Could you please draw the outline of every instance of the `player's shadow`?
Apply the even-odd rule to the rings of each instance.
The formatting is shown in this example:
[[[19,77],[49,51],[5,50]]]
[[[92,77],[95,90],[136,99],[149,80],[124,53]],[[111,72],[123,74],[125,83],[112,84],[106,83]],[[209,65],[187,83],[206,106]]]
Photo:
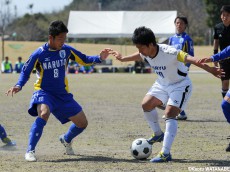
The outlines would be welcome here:
[[[180,159],[173,159],[173,162],[186,164],[187,163],[191,164],[192,163],[196,163],[209,164],[209,166],[229,166],[230,160],[204,160],[206,159],[202,160],[196,160]]]
[[[16,151],[17,150],[16,146],[2,145],[4,146],[0,146],[0,151]]]
[[[50,162],[54,163],[67,162],[79,161],[98,162],[111,162],[116,163],[120,162],[133,163],[149,163],[149,160],[143,160],[129,159],[115,158],[111,157],[99,156],[95,156],[79,155],[73,155],[77,157],[75,158],[69,158],[53,160],[47,160],[44,162]]]
[[[184,123],[189,122],[204,122],[208,123],[211,122],[209,123],[216,122],[221,123],[225,123],[228,121],[224,120],[214,120],[206,119],[202,120],[198,119],[200,120],[194,119],[195,120],[191,119],[186,119],[188,120],[181,120],[178,122],[186,122]]]

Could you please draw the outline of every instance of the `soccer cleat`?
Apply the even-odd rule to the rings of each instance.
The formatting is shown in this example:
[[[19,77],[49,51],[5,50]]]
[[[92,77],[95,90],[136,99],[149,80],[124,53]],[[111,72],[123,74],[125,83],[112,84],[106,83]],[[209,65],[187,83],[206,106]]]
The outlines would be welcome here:
[[[167,162],[172,160],[171,154],[169,153],[170,154],[165,154],[162,152],[160,152],[156,157],[150,160],[150,162],[155,163]]]
[[[159,142],[163,141],[164,137],[164,133],[160,134],[162,135],[156,136],[154,134],[150,137],[152,138],[147,139],[148,143],[152,145],[157,142]]]
[[[72,141],[69,143],[66,142],[64,138],[64,134],[60,136],[59,139],[61,143],[65,146],[66,150],[66,154],[69,155],[74,155],[74,152],[72,148]]]
[[[179,120],[186,120],[187,118],[186,114],[184,115],[178,114],[180,115],[176,116],[176,119]]]
[[[16,146],[16,142],[12,141],[11,142],[11,138],[10,140],[7,136],[6,138],[4,138],[3,137],[2,142],[8,146]]]
[[[29,162],[33,162],[37,161],[35,154],[35,153],[34,149],[33,151],[26,152],[25,156],[25,160]]]

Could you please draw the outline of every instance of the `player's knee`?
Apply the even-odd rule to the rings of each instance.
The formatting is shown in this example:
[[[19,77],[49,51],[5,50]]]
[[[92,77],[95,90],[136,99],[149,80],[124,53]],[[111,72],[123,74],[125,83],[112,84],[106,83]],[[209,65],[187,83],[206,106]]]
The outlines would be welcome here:
[[[230,123],[230,105],[227,101],[223,100],[221,104],[222,110],[225,116],[225,118],[226,118],[228,123]]]
[[[176,118],[177,114],[167,113],[165,113],[166,120],[167,119],[172,119]]]
[[[176,117],[179,113],[179,110],[177,113],[177,110],[172,110],[171,108],[171,110],[167,108],[166,108],[164,112],[165,113],[165,117],[170,119],[171,117],[171,119],[176,118]]]
[[[88,125],[88,120],[86,118],[85,120],[79,121],[77,124],[78,127],[81,128],[86,128]]]
[[[142,102],[142,107],[143,111],[150,111],[155,108],[156,107],[154,107],[148,102]]]
[[[38,116],[41,118],[45,120],[46,121],[48,121],[48,119],[50,115],[50,113],[42,113]]]

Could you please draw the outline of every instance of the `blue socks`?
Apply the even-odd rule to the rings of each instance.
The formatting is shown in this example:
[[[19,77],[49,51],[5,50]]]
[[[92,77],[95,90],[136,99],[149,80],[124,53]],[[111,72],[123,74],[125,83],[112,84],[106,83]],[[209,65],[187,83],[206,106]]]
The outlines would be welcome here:
[[[4,130],[3,126],[0,125],[0,138],[3,139],[7,137],[7,135],[5,129]]]
[[[29,141],[28,145],[27,152],[35,150],[35,148],[42,134],[44,126],[46,125],[46,121],[43,119],[39,117],[37,117],[37,118],[32,125],[30,131],[29,137]]]
[[[228,123],[230,123],[230,103],[229,103],[225,100],[223,100],[221,104],[222,110],[225,116],[225,118],[226,118]]]
[[[68,143],[70,143],[74,137],[75,137],[84,131],[85,128],[78,128],[75,124],[71,124],[70,128],[69,129],[65,135],[64,136],[65,141]]]

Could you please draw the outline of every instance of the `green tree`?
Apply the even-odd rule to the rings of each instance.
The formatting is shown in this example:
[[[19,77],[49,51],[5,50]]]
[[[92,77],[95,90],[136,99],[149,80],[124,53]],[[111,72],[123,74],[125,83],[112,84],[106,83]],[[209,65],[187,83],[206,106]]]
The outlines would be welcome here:
[[[230,1],[228,0],[204,0],[204,1],[206,5],[206,11],[208,15],[208,17],[206,21],[207,21],[207,25],[211,28],[213,28],[217,23],[221,22],[220,15],[220,10],[223,5],[230,5]]]

